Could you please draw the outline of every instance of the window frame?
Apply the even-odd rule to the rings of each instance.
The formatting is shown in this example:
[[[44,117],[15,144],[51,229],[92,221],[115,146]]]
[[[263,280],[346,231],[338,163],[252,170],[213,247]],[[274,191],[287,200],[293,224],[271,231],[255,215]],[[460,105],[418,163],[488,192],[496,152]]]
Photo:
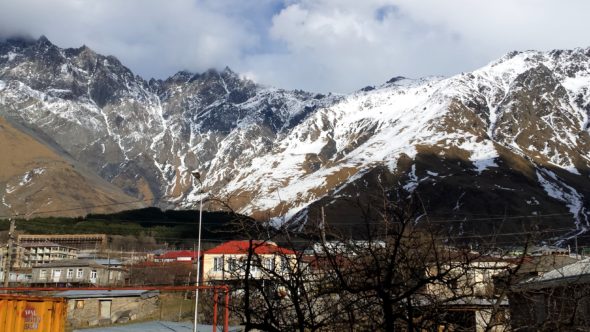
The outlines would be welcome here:
[[[217,257],[213,257],[213,271],[218,272],[223,271],[224,267],[224,257],[222,256],[215,256]]]
[[[275,262],[274,257],[264,257],[262,261],[262,266],[265,270],[270,271],[274,271],[276,263],[275,265]]]

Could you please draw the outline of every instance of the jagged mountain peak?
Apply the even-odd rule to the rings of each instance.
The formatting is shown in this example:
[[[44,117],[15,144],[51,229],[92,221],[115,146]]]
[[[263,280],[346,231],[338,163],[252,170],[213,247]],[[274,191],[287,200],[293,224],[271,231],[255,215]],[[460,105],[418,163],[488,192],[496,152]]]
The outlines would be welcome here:
[[[36,43],[37,45],[48,46],[54,46],[45,35],[41,35],[37,40]]]
[[[218,79],[220,77],[227,79],[231,78],[234,79],[240,79],[239,75],[226,66],[223,70],[219,70],[215,68],[211,68],[201,73],[195,73],[188,70],[182,70],[167,78],[164,82],[173,83],[184,83],[191,82],[199,80],[203,81],[204,80]]]
[[[187,70],[182,70],[169,77],[165,80],[168,83],[185,83],[189,81],[195,74]]]

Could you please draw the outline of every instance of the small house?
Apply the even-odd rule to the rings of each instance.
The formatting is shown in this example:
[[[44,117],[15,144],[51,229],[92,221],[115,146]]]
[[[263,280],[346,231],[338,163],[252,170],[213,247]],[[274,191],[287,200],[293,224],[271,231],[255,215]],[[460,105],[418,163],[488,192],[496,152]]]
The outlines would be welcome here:
[[[65,298],[67,302],[67,323],[70,328],[78,328],[101,325],[108,325],[156,317],[159,312],[159,291],[149,290],[71,290],[54,294],[53,297]]]
[[[76,260],[67,260],[55,261],[50,263],[37,265],[32,268],[32,274],[31,285],[36,286],[102,286],[123,285],[128,272],[125,269],[107,264],[101,264],[100,261],[92,260]]]
[[[249,270],[250,279],[269,279],[271,274],[278,273],[285,273],[289,266],[296,264],[296,253],[292,250],[281,247],[275,243],[270,241],[262,241],[237,240],[226,242],[218,246],[204,252],[202,258],[202,265],[203,281],[211,283],[222,281],[236,281],[244,279],[246,270]]]
[[[510,314],[513,327],[518,327],[518,331],[590,331],[590,257],[523,280],[511,287],[509,295],[510,309]]]

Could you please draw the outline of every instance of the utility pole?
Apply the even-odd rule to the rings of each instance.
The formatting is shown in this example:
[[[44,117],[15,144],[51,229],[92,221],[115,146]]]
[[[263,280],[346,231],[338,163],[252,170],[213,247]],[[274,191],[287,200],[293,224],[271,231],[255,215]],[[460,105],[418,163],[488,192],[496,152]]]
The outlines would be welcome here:
[[[110,286],[110,279],[111,275],[110,264],[110,249],[107,254],[107,286]]]
[[[320,229],[321,233],[321,236],[324,246],[326,242],[326,236],[325,232],[326,224],[325,217],[324,206],[321,206],[321,225]]]
[[[197,287],[195,291],[195,302],[194,321],[193,332],[197,332],[198,328],[198,316],[199,296],[199,292],[201,269],[201,262],[200,258],[201,252],[201,241],[202,229],[203,195],[203,184],[201,180],[201,174],[198,172],[192,172],[193,177],[199,182],[200,188],[199,212],[198,229],[198,237],[197,258],[196,285]]]
[[[15,220],[11,218],[10,221],[10,225],[8,237],[7,249],[6,258],[4,266],[4,280],[3,287],[8,287],[9,281],[10,272],[12,263],[13,241],[15,229]]]

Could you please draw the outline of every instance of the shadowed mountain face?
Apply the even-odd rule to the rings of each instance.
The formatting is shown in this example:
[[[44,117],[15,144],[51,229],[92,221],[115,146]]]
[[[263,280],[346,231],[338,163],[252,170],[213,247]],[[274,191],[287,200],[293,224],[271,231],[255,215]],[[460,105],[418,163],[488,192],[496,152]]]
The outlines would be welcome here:
[[[18,214],[20,218],[25,218],[51,215],[50,211],[58,211],[61,216],[79,216],[93,211],[111,212],[121,209],[120,202],[133,202],[138,200],[125,194],[120,189],[82,168],[76,166],[75,162],[38,140],[33,136],[27,134],[25,129],[14,126],[0,116],[0,156],[0,182],[3,186],[3,193],[0,203],[0,215],[7,216]],[[123,206],[140,207],[144,205],[140,203],[131,203]]]
[[[376,193],[385,191],[419,192],[429,213],[451,220],[500,215],[536,216],[549,227],[578,230],[588,227],[590,148],[589,124],[590,102],[590,50],[512,53],[476,71],[447,78],[407,79],[399,76],[378,87],[365,88],[347,96],[315,94],[264,87],[239,76],[227,68],[222,71],[211,70],[201,74],[181,72],[165,80],[146,81],[132,73],[113,57],[100,55],[85,47],[61,50],[44,38],[34,41],[10,40],[0,43],[0,114],[34,133],[131,196],[150,199],[164,207],[170,201],[183,206],[195,205],[202,190],[226,202],[238,212],[276,221],[315,219],[317,205],[327,205],[328,217],[337,222],[359,219],[350,202],[358,196],[374,199]],[[203,188],[199,188],[189,173],[194,169],[202,172]],[[469,227],[459,221],[451,221],[451,227]]]

